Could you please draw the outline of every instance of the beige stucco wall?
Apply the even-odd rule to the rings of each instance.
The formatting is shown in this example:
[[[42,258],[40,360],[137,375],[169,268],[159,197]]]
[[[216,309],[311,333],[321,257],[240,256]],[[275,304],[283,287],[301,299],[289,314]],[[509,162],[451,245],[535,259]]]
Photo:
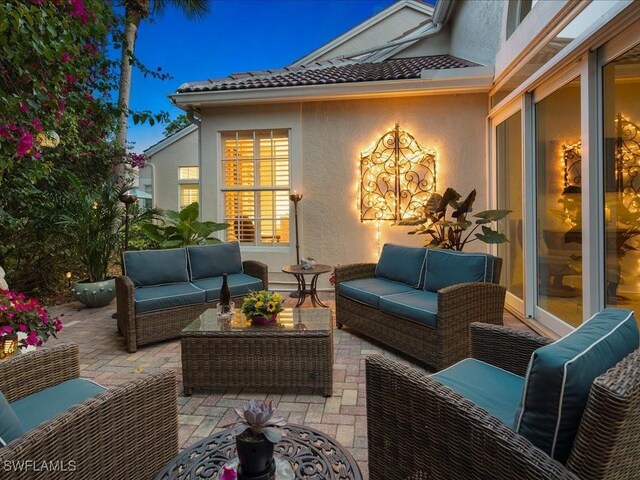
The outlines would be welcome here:
[[[442,191],[449,185],[466,195],[474,187],[478,192],[476,206],[479,211],[486,205],[485,117],[487,112],[486,96],[481,94],[455,95],[324,102],[210,109],[202,112],[202,213],[205,220],[221,220],[222,212],[219,202],[219,132],[227,130],[244,130],[282,128],[291,128],[291,154],[292,188],[304,194],[300,205],[301,256],[312,256],[319,262],[333,265],[376,260],[378,249],[375,224],[360,222],[356,201],[360,152],[369,149],[374,142],[397,123],[413,135],[423,146],[435,149],[437,153],[437,190]],[[268,264],[273,280],[287,278],[278,273],[284,264],[295,263],[295,249],[292,241],[291,246],[266,249],[243,247],[243,258],[258,259]],[[391,242],[420,246],[425,238],[406,235],[410,227],[393,227],[383,223],[381,230],[381,243]]]
[[[178,170],[179,166],[198,166],[198,129],[190,133],[149,157],[149,162],[154,165],[155,175],[153,192],[154,200],[154,206],[158,208],[175,210],[179,210],[179,193]],[[151,167],[144,168],[151,174]]]
[[[486,65],[493,65],[500,45],[500,28],[502,24],[502,17],[504,2],[500,0],[464,0],[458,5],[452,20],[450,54]]]

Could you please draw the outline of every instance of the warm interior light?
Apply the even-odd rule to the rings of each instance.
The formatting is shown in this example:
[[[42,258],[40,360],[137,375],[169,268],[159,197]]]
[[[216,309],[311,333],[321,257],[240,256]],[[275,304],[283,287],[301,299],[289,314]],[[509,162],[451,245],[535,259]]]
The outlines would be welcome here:
[[[402,129],[396,124],[395,128],[385,134],[368,150],[361,153],[360,166],[359,204],[361,221],[392,221],[421,216],[420,211],[436,188],[436,154],[431,150],[423,148],[412,135]]]
[[[0,359],[6,358],[13,354],[17,349],[18,343],[17,336],[13,335],[6,335],[8,336],[1,337],[2,341],[2,348],[0,351]]]

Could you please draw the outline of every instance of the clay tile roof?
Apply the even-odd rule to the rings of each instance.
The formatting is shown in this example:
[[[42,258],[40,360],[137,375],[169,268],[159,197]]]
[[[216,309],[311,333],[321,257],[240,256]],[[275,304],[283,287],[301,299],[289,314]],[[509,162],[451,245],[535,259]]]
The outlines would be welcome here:
[[[362,63],[352,60],[336,60],[314,63],[294,68],[289,68],[251,72],[235,73],[228,77],[198,82],[185,83],[178,88],[179,93],[249,89],[333,84],[344,83],[396,80],[419,78],[422,70],[446,69],[472,67],[478,65],[470,61],[449,55],[434,55],[421,57],[390,59],[381,62],[367,63]]]

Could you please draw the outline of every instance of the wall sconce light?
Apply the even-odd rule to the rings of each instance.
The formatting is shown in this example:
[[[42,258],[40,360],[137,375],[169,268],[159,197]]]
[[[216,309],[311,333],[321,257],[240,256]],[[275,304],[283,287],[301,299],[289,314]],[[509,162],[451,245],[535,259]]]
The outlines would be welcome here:
[[[360,167],[360,205],[361,221],[396,221],[421,215],[420,211],[436,188],[436,153],[420,146],[412,135],[402,129],[396,124],[395,128],[379,139],[371,149],[361,154]]]

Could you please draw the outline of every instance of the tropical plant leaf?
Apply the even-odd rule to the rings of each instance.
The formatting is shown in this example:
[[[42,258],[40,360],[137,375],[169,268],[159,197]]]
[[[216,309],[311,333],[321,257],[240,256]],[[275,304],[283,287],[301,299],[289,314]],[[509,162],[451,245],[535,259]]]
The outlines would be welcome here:
[[[503,243],[508,242],[507,237],[503,234],[496,231],[488,227],[483,225],[482,228],[483,234],[476,233],[475,236],[480,240],[488,244],[499,244]]]
[[[454,218],[464,217],[468,213],[472,211],[472,207],[476,197],[476,191],[474,188],[470,193],[464,201],[457,206],[451,216]]]
[[[400,221],[395,225],[404,226],[415,226],[423,224],[428,221],[428,218],[424,217],[418,218],[413,217],[411,218],[404,219]]]
[[[180,222],[180,213],[172,210],[166,210],[165,212],[165,216],[169,219],[175,222]]]
[[[480,212],[473,216],[479,219],[475,223],[480,225],[490,223],[500,220],[504,218],[513,211],[510,210],[493,209],[495,210],[488,210]]]
[[[193,202],[187,206],[182,209],[179,214],[180,220],[184,222],[193,222],[197,220],[199,215],[199,206],[198,202]]]
[[[443,198],[439,193],[433,193],[429,198],[425,205],[425,212],[429,213],[430,212],[437,212],[442,211],[441,207],[441,203]],[[446,208],[446,203],[445,206]]]
[[[453,208],[457,208],[457,203],[461,196],[459,193],[452,188],[448,187],[442,197],[439,207],[438,207],[437,211],[442,213],[443,217],[446,212],[447,205]]]

